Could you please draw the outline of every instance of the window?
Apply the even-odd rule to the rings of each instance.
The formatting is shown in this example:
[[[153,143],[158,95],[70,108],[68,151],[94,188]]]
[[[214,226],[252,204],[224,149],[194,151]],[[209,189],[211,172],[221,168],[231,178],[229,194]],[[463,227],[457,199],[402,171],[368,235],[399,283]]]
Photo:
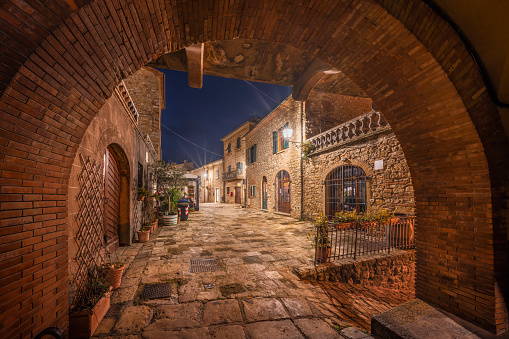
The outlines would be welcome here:
[[[138,163],[138,171],[137,175],[138,179],[138,188],[144,187],[143,186],[143,165],[140,163]]]
[[[237,172],[237,174],[242,174],[243,172],[243,163],[241,162],[237,162],[236,168]]]
[[[256,144],[254,145],[248,149],[247,153],[248,159],[248,164],[250,164],[256,162],[257,152],[257,146]]]
[[[277,153],[277,152],[287,148],[289,147],[289,141],[283,137],[283,130],[289,127],[289,123],[286,123],[283,127],[279,128],[279,130],[273,132],[273,154]]]
[[[228,143],[228,145],[226,149],[226,151],[228,154],[231,153],[231,143]]]
[[[365,212],[367,207],[366,200],[366,177],[365,173],[360,167],[349,165],[345,165],[333,169],[327,176],[325,182],[325,191],[326,217],[333,217],[337,212],[344,211],[350,211]]]
[[[255,191],[256,193],[256,187],[255,185],[251,185],[250,188],[250,195],[251,197],[255,197],[256,196]]]
[[[237,149],[240,149],[241,147],[241,138],[239,138],[241,137],[237,138],[236,145],[237,143]]]
[[[226,187],[226,194],[230,194],[230,187]]]
[[[219,171],[217,168],[215,171],[215,179],[219,179]]]
[[[228,168],[228,172],[231,172],[231,165],[229,165]]]

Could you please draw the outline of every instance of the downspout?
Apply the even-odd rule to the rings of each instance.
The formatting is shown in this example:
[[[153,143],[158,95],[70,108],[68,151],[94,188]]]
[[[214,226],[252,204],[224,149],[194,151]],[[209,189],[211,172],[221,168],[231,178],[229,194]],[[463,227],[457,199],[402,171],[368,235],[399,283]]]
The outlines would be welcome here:
[[[300,124],[301,128],[300,145],[301,145],[300,150],[300,177],[301,191],[300,212],[300,220],[304,219],[303,218],[304,194],[304,190],[303,169],[303,159],[302,157],[303,153],[303,149],[302,147],[304,139],[304,120],[303,118],[305,106],[305,102],[303,101],[302,100],[301,105]]]

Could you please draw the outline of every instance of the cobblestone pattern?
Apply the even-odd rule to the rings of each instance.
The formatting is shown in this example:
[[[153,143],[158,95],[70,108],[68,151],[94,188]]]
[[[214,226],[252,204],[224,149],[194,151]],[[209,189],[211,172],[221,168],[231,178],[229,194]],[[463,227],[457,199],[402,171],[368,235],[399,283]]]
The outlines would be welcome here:
[[[200,336],[204,338],[223,338],[229,335],[235,338],[285,338],[285,333],[293,333],[292,338],[341,338],[336,329],[353,325],[366,331],[365,320],[394,304],[408,300],[406,296],[387,289],[381,290],[379,295],[358,285],[349,285],[337,291],[333,284],[323,283],[312,284],[299,279],[293,272],[298,267],[311,264],[313,252],[305,235],[311,228],[310,222],[300,222],[287,217],[249,210],[226,204],[203,204],[199,212],[191,213],[189,220],[176,226],[159,228],[146,244],[135,243],[132,247],[119,249],[119,256],[126,258],[126,269],[120,288],[112,293],[111,303],[124,303],[118,316],[104,318],[96,334],[97,338],[132,335],[137,338]],[[172,283],[172,295],[168,298],[141,301],[139,294],[144,284],[166,282]],[[213,272],[190,273],[190,258],[218,258],[221,270]],[[364,306],[364,293],[367,293],[369,307]],[[212,283],[216,285],[209,289],[204,286]],[[387,299],[388,293],[393,293],[391,298]]]
[[[499,333],[508,329],[508,314],[501,287],[507,285],[507,242],[489,239],[507,239],[507,180],[509,153],[508,141],[496,107],[490,99],[480,72],[463,43],[450,25],[420,0],[335,1],[305,6],[289,6],[287,2],[277,1],[269,7],[263,2],[219,2],[217,6],[186,6],[179,2],[169,8],[165,1],[153,1],[153,6],[137,0],[129,4],[104,1],[31,2],[6,0],[3,5],[1,78],[1,186],[2,268],[9,274],[0,287],[4,311],[0,317],[6,336],[33,336],[48,326],[68,327],[67,252],[66,240],[57,244],[57,239],[67,236],[67,193],[70,170],[80,141],[93,118],[112,93],[118,81],[164,53],[179,50],[196,42],[239,38],[249,38],[280,42],[308,51],[340,70],[369,95],[388,119],[405,151],[414,182],[418,221],[422,228],[417,238],[418,297]]]
[[[368,210],[386,209],[395,213],[415,215],[415,204],[414,191],[408,165],[400,145],[394,135],[390,133],[373,140],[362,140],[358,143],[348,146],[354,148],[345,148],[311,157],[303,162],[304,168],[304,216],[311,219],[321,213],[325,213],[325,189],[324,182],[328,173],[338,166],[345,165],[353,165],[361,167],[369,178],[367,182],[367,198]],[[374,164],[375,160],[383,160],[383,169],[374,171]]]

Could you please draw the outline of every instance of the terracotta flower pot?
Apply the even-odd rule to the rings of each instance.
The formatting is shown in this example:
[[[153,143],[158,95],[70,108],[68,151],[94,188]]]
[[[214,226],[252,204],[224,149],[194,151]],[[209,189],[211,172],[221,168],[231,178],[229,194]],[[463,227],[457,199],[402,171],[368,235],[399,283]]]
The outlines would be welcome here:
[[[156,219],[153,224],[154,228],[154,230],[158,228],[158,219]]]
[[[148,226],[145,226],[143,227],[151,233],[153,232],[154,228],[154,226],[152,225]]]
[[[331,247],[316,247],[315,250],[315,254],[316,262],[319,263],[326,263],[330,262]]]
[[[111,292],[106,292],[105,294],[91,310],[70,313],[69,318],[69,338],[90,338],[94,333],[110,307],[110,302]]]
[[[141,243],[143,243],[149,241],[149,239],[150,231],[146,230],[148,231],[137,231],[140,244]]]
[[[123,266],[119,268],[115,268],[112,264],[111,266],[105,267],[100,268],[100,271],[102,271],[104,276],[106,280],[110,285],[112,289],[113,290],[114,290],[120,287],[121,281],[122,276],[125,268],[125,265],[121,265]]]

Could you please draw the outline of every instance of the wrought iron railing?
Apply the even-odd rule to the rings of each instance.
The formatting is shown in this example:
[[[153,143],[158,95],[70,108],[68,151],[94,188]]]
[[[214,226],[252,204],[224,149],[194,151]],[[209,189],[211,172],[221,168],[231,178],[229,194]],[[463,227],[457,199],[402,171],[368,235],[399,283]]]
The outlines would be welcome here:
[[[236,179],[243,174],[243,169],[241,168],[238,169],[229,171],[222,174],[222,178],[223,180],[227,180]]]
[[[370,111],[370,112],[332,128],[307,140],[312,144],[311,150],[308,155],[312,155],[333,147],[337,147],[350,142],[385,130],[389,130],[390,126],[381,113],[374,111]]]
[[[350,257],[355,260],[359,256],[384,252],[389,253],[394,249],[410,249],[415,247],[414,239],[415,217],[397,217],[384,224],[374,223],[356,223],[342,224],[330,223],[326,226],[316,226],[315,231],[315,242],[315,265],[320,262],[323,262],[323,256],[326,255],[332,260]]]

